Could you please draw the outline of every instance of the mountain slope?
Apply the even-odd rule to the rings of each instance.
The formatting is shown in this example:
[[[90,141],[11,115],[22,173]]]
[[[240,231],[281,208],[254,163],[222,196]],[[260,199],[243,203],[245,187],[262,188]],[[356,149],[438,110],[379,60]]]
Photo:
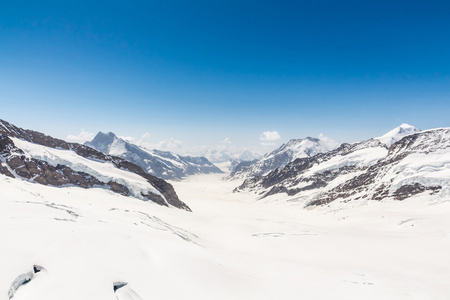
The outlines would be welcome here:
[[[232,178],[247,178],[255,176],[263,176],[276,169],[284,166],[296,159],[313,156],[319,153],[327,152],[337,147],[336,142],[308,137],[303,139],[293,139],[279,148],[265,155],[255,163],[247,167],[234,170]]]
[[[222,171],[203,157],[183,156],[166,151],[154,150],[149,150],[124,140],[118,137],[113,133],[106,133],[99,132],[92,141],[84,143],[85,144],[106,154],[118,156],[139,166],[148,173],[163,179],[180,179],[189,175],[199,174],[222,173]]]
[[[380,137],[374,138],[378,140],[383,144],[384,144],[388,147],[389,147],[394,143],[398,141],[402,138],[404,137],[421,131],[421,130],[416,128],[413,126],[404,123],[397,127],[395,128],[384,135]]]
[[[255,176],[246,180],[236,191],[250,191],[258,193],[262,197],[285,198],[302,203],[307,206],[327,204],[337,200],[344,202],[352,200],[376,200],[389,199],[402,200],[420,194],[428,195],[432,193],[436,197],[444,197],[450,193],[450,129],[445,128],[425,131],[406,136],[390,146],[389,150],[377,139],[372,139],[364,142],[352,144],[344,144],[332,151],[296,160],[282,168],[276,170],[265,176],[259,177]]]
[[[114,192],[144,200],[150,200],[164,206],[170,205],[184,209],[189,210],[188,206],[179,199],[172,186],[163,180],[144,172],[140,167],[121,158],[104,154],[87,146],[74,143],[68,143],[62,140],[51,137],[35,131],[22,129],[0,119],[0,149],[1,155],[0,172],[8,176],[46,185],[60,186],[75,185],[83,188],[98,187],[106,188]]]
[[[450,193],[450,127],[425,131],[406,136],[399,141],[391,145],[388,153],[385,157],[369,168],[363,173],[337,186],[310,204],[325,204],[340,199],[357,200],[361,199],[374,200],[390,199],[401,200],[420,194],[435,195],[436,198],[447,197]]]

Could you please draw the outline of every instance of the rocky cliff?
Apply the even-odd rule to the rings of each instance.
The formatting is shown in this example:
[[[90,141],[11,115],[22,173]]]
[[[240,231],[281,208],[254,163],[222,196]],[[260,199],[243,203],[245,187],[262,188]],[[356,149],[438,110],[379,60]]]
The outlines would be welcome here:
[[[1,159],[0,172],[8,176],[20,178],[42,184],[55,186],[74,185],[84,188],[98,186],[107,188],[114,192],[127,196],[135,196],[144,200],[149,200],[162,205],[169,205],[183,209],[190,210],[188,206],[179,199],[171,184],[161,179],[147,173],[140,167],[120,157],[107,155],[88,146],[75,143],[69,143],[35,131],[23,129],[0,119],[0,143]],[[146,187],[141,184],[142,190],[130,190],[126,179],[103,175],[99,172],[90,175],[93,170],[88,166],[92,162],[111,163],[118,172],[123,171],[136,174],[150,185]],[[55,150],[53,157],[45,156],[35,157],[14,144],[21,141]],[[65,157],[72,157],[76,155],[86,159],[80,170],[73,170],[74,165],[80,168],[80,163],[75,164],[71,167],[67,165],[72,163],[66,158],[60,160],[67,164],[60,163],[54,157],[60,154]],[[18,139],[14,143],[14,138]]]
[[[283,167],[275,170],[264,176],[254,176],[244,181],[242,185],[236,188],[236,192],[250,191],[259,194],[261,198],[271,197],[280,198],[284,197],[290,201],[298,201],[307,206],[324,205],[335,201],[370,200],[381,200],[386,199],[403,200],[416,195],[434,195],[443,197],[450,194],[450,128],[442,128],[410,134],[393,143],[389,148],[377,139],[373,139],[363,142],[351,144],[343,144],[335,150],[297,159]]]

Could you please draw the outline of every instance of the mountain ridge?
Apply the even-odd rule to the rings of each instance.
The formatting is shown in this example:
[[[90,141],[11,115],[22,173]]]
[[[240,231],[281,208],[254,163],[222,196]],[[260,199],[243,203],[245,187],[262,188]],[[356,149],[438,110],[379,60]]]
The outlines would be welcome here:
[[[445,196],[449,192],[450,167],[450,128],[439,128],[416,132],[405,136],[388,147],[377,138],[351,144],[343,144],[335,150],[313,156],[296,159],[282,168],[277,169],[264,176],[254,176],[246,179],[235,191],[240,192],[250,192],[258,194],[260,198],[284,198],[303,203],[306,206],[326,205],[337,200],[344,202],[355,200],[381,200],[386,199],[403,200],[426,192],[437,197]]]
[[[126,186],[128,182],[124,179],[114,180],[102,181],[91,175],[84,172],[79,172],[70,167],[55,162],[51,156],[34,157],[22,149],[16,147],[15,143],[27,143],[41,147],[27,147],[33,150],[46,152],[44,148],[56,149],[52,152],[65,151],[62,155],[76,155],[88,160],[83,163],[100,161],[104,163],[110,163],[114,168],[135,174],[140,177],[142,182],[147,182],[155,191],[145,189],[134,194],[139,198],[152,201],[158,204],[166,206],[171,205],[180,209],[191,210],[188,206],[179,199],[172,185],[161,179],[147,173],[138,166],[126,160],[116,156],[106,155],[90,147],[76,143],[69,143],[63,140],[52,137],[39,132],[18,127],[4,120],[0,120],[0,134],[2,138],[1,149],[2,154],[0,172],[11,177],[20,178],[41,184],[57,186],[68,184],[73,184],[83,188],[89,188],[98,185],[106,187],[112,191],[128,196],[133,193]],[[88,175],[96,179],[87,180]],[[14,137],[21,140],[13,141]]]
[[[243,179],[258,176],[263,176],[278,168],[286,166],[289,163],[298,158],[309,157],[319,153],[327,152],[337,147],[337,145],[334,141],[317,138],[308,137],[301,139],[292,139],[278,148],[269,153],[265,154],[264,156],[254,163],[245,167],[243,167],[238,170],[233,170],[231,179]]]
[[[163,179],[178,180],[190,175],[200,174],[221,173],[223,172],[204,157],[182,156],[168,151],[156,150],[157,149],[150,150],[134,144],[119,137],[111,132],[107,133],[99,132],[92,141],[85,142],[85,145],[89,146],[103,153],[120,157],[129,161],[139,166],[148,173]]]

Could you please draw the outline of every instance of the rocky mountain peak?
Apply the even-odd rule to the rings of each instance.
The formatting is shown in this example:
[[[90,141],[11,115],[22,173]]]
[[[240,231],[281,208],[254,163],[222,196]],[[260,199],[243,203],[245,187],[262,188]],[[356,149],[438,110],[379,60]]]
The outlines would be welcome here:
[[[139,166],[148,173],[163,179],[178,180],[189,175],[215,173],[221,173],[223,172],[204,157],[200,157],[184,156],[173,153],[169,151],[155,150],[157,149],[150,150],[125,140],[116,136],[113,132],[105,133],[99,132],[92,141],[84,143],[88,146],[108,155],[113,155],[118,156]]]
[[[266,175],[275,169],[283,167],[295,160],[301,158],[309,157],[330,151],[336,148],[338,144],[329,139],[307,137],[302,139],[292,139],[277,149],[265,155],[256,162],[246,166],[241,166],[239,170],[233,170],[232,174],[233,178],[245,178],[255,176],[261,176]]]
[[[89,188],[95,186],[101,186],[126,196],[135,196],[140,199],[152,201],[165,206],[172,205],[180,209],[190,210],[188,206],[179,199],[172,186],[163,180],[147,173],[140,167],[120,157],[105,154],[88,146],[75,143],[68,143],[63,140],[57,139],[39,132],[20,128],[0,119],[0,151],[1,155],[0,166],[0,173],[13,177],[41,184],[55,186],[74,185],[84,188]],[[86,165],[92,161],[110,162],[120,172],[130,172],[142,177],[141,182],[147,187],[138,192],[139,188],[132,190],[126,189],[127,179],[119,178],[119,183],[115,179],[93,171]],[[37,149],[46,153],[57,151],[52,155],[37,154],[37,158],[29,154],[25,155],[22,147],[18,147],[15,143],[20,143],[29,148],[28,150]],[[84,165],[79,162],[70,161],[75,155],[86,159]],[[59,154],[66,156],[66,158],[58,157]],[[100,137],[109,136],[101,133]]]
[[[338,149],[308,157],[300,158],[263,176],[253,176],[248,178],[235,191],[252,191],[264,197],[274,197],[274,199],[286,199],[302,202],[305,206],[324,205],[338,200],[337,203],[346,203],[350,201],[361,201],[391,199],[396,200],[402,200],[415,196],[447,197],[450,190],[448,183],[450,179],[450,128],[441,128],[417,132],[410,126],[403,126],[388,136],[398,138],[397,133],[410,133],[388,147],[377,138],[353,144],[342,144]]]

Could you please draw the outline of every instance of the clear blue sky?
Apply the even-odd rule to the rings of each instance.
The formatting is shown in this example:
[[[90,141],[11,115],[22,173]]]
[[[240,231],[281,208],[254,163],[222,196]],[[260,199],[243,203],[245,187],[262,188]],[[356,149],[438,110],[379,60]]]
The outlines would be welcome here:
[[[63,1],[18,1],[0,1],[0,117],[22,127],[35,129],[63,138],[70,134],[78,134],[82,128],[89,132],[112,131],[120,135],[138,138],[148,131],[153,142],[171,138],[182,141],[188,150],[193,144],[214,145],[229,137],[235,146],[260,147],[260,134],[265,131],[278,131],[282,141],[321,133],[340,142],[359,140],[379,135],[405,122],[423,129],[450,126],[450,1],[383,1],[319,1]]]

